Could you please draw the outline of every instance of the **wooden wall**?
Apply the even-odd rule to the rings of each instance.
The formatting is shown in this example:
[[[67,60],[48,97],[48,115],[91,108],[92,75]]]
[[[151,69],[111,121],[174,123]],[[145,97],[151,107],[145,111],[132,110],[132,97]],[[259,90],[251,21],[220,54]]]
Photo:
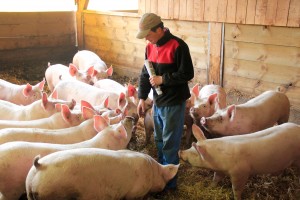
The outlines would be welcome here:
[[[46,63],[54,59],[63,59],[72,55],[74,55],[75,50],[77,49],[76,44],[76,20],[74,12],[2,12],[0,15],[0,64],[4,64],[22,62],[44,60]]]
[[[156,13],[166,19],[175,19],[197,21],[216,22],[220,22],[244,24],[269,25],[276,26],[300,27],[300,0],[218,0],[152,0],[139,0],[139,13],[152,12]]]
[[[141,70],[144,63],[144,55],[146,40],[136,39],[138,19],[137,17],[116,16],[110,15],[91,13],[84,13],[84,39],[85,49],[89,49],[96,52],[108,65],[113,65],[115,71],[121,75],[129,75],[137,77]],[[207,38],[208,24],[199,22],[187,22],[170,20],[166,20],[165,25],[176,35],[184,39],[188,43],[192,57],[197,76],[195,77],[195,81],[205,84],[206,80],[207,54]]]

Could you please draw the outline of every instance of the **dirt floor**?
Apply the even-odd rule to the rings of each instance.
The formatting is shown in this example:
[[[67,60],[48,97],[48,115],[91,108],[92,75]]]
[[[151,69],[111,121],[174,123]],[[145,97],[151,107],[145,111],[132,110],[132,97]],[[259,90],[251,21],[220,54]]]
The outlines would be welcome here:
[[[222,200],[233,199],[230,179],[227,177],[216,186],[212,185],[213,171],[193,167],[188,164],[181,161],[178,176],[178,189],[164,196],[163,199],[167,200],[171,200],[175,199],[180,200]],[[243,193],[243,199],[247,200],[251,200],[255,199],[274,200],[300,199],[299,174],[295,168],[291,167],[274,176],[268,175],[258,175],[250,178]],[[149,154],[156,159],[156,149],[153,142],[153,137],[151,138],[151,142],[149,144],[145,144],[145,134],[143,122],[141,118],[138,123],[136,134],[132,139],[128,147],[129,149]],[[0,71],[0,78],[17,84],[24,84],[28,82],[34,84],[41,81],[39,80],[32,80],[28,79],[28,75],[24,76],[17,68],[12,67],[8,69],[10,70]],[[251,97],[244,96],[237,91],[228,91],[228,103],[242,103]],[[136,84],[137,78],[119,77],[112,77],[121,83],[126,83],[130,82]],[[300,118],[299,111],[291,111],[292,120],[290,121],[300,124]],[[144,198],[149,200],[154,199],[152,195],[149,195]],[[257,149],[258,155],[261,149]],[[182,147],[183,150],[186,147]]]

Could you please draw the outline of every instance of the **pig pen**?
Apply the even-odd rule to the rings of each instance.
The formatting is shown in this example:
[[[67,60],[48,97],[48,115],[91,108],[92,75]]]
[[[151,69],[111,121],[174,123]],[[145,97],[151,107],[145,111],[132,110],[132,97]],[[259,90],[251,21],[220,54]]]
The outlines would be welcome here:
[[[230,179],[227,177],[216,186],[212,186],[213,171],[193,167],[188,164],[181,161],[179,170],[178,189],[172,193],[168,193],[163,199],[168,200],[178,199],[179,200],[209,200],[213,199],[222,200],[233,199]],[[258,199],[273,200],[300,199],[299,174],[295,168],[291,167],[276,175],[258,175],[250,178],[247,183],[243,195],[243,199],[249,200]],[[24,84],[28,82],[31,84],[35,84],[41,81],[42,77],[35,72],[35,75],[31,75],[32,72],[30,67],[25,69],[19,65],[17,66],[9,66],[1,67],[0,74],[0,78],[17,84]],[[156,159],[156,150],[152,136],[150,144],[145,144],[145,134],[143,122],[141,118],[138,122],[136,134],[129,144],[128,148],[132,150],[142,152],[150,155]],[[252,97],[235,90],[228,90],[227,93],[228,105],[233,103],[237,104],[242,103],[248,100]],[[116,72],[111,78],[123,84],[129,82],[137,86],[137,77],[131,78],[124,76],[119,76]],[[291,108],[290,119],[289,121],[300,124],[300,109],[295,108]],[[47,66],[47,63],[32,63],[31,66],[36,65],[41,66],[39,74],[45,70]],[[143,199],[149,200],[154,199],[150,194]],[[47,92],[49,95],[49,90],[47,90],[47,86],[45,86]],[[20,199],[27,199],[24,196]],[[32,68],[36,69],[39,67],[34,67]],[[256,152],[259,153],[259,148]],[[58,62],[64,64],[63,62]]]

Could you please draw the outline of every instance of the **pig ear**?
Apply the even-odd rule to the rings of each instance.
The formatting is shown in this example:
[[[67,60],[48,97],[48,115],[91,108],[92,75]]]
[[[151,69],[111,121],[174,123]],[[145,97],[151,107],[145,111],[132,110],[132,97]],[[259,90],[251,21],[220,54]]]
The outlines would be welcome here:
[[[217,97],[217,93],[215,93],[213,94],[208,97],[208,101],[211,106],[215,101]]]
[[[93,72],[92,77],[96,76],[98,73],[99,72],[95,69],[94,68],[94,66],[90,66],[93,67],[94,71],[93,69]]]
[[[106,71],[106,72],[108,76],[112,76],[113,72],[113,69],[112,64]]]
[[[196,150],[202,159],[203,160],[205,160],[206,151],[205,148],[199,145],[198,145],[194,142],[193,141],[192,145]]]
[[[44,91],[43,90],[45,83],[45,78],[43,78],[43,80],[41,82],[37,84],[40,90],[40,91]]]
[[[192,92],[195,96],[196,97],[200,96],[199,95],[199,84],[197,84],[192,88]]]
[[[48,102],[48,98],[47,93],[43,92],[42,95],[42,106],[45,110],[46,108],[46,106]]]
[[[125,128],[123,124],[121,122],[119,126],[118,125],[116,131],[117,131],[115,135],[116,136],[120,139],[126,139],[127,137],[127,133]]]
[[[136,88],[131,84],[129,83],[127,87],[128,92],[128,96],[131,97],[135,96],[136,92]]]
[[[23,95],[26,97],[28,97],[30,92],[32,91],[32,84],[31,86],[28,82],[23,90]]]
[[[108,108],[109,101],[109,97],[107,97],[104,102],[104,107],[107,108]]]
[[[81,111],[83,107],[86,107],[90,109],[94,110],[94,107],[88,102],[84,100],[81,100]]]
[[[100,115],[94,115],[94,129],[98,132],[102,131],[104,129],[109,126],[109,125],[105,119]]]
[[[69,72],[72,77],[75,76],[76,76],[77,72],[78,74],[78,69],[74,64],[70,63],[69,66]]]
[[[95,113],[96,112],[92,109],[84,106],[82,108],[82,115],[85,120],[88,119],[94,118],[93,117]]]
[[[234,117],[236,111],[236,107],[233,103],[233,105],[229,106],[227,112],[227,114],[230,120],[232,120]]]
[[[118,101],[119,108],[121,108],[125,107],[125,106],[127,102],[125,96],[125,94],[124,93],[120,93]]]
[[[200,128],[200,127],[195,124],[192,125],[192,130],[193,134],[197,140],[197,141],[201,141],[206,140],[206,139],[203,132]]]
[[[50,96],[50,97],[54,99],[58,99],[58,94],[57,90],[54,90]]]
[[[62,104],[61,107],[61,112],[63,119],[67,122],[71,121],[70,120],[71,114],[70,110],[68,106],[64,104]]]
[[[93,66],[92,66],[88,68],[87,73],[88,75],[93,76],[95,75],[94,72],[95,71]]]

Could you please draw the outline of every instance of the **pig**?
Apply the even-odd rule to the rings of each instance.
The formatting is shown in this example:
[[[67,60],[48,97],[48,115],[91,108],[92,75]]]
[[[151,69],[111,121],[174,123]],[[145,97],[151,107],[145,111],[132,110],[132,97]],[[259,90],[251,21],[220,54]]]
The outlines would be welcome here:
[[[37,128],[52,129],[56,129],[65,128],[78,125],[82,122],[87,119],[86,115],[87,116],[93,115],[95,113],[91,110],[85,107],[83,108],[83,112],[79,111],[71,111],[67,105],[63,104],[61,106],[61,112],[54,113],[54,114],[47,118],[37,119],[38,120],[20,121],[4,120],[0,120],[0,130],[6,128]]]
[[[278,124],[288,122],[290,110],[290,103],[288,97],[283,93],[277,91],[273,91],[269,90],[264,92],[261,94],[243,104],[237,105],[230,105],[223,109],[217,109],[216,113],[209,117],[201,117],[201,125],[210,133],[219,136],[224,136],[241,134],[245,134],[265,129],[270,127],[277,123]]]
[[[118,103],[119,95],[112,91],[109,91],[97,88],[87,84],[74,80],[61,80],[55,87],[54,91],[57,91],[59,95],[59,99],[65,100],[69,100],[73,99],[77,102],[81,102],[81,100],[88,101],[91,105],[96,106],[102,104],[108,98],[109,98],[109,102],[108,106],[110,109],[114,109],[118,108]]]
[[[95,53],[91,51],[87,50],[82,50],[80,51],[79,51],[74,55],[72,63],[80,69],[82,70],[86,70],[90,67],[93,67],[94,69],[94,82],[96,82],[98,80],[106,78],[113,75],[113,69],[111,65],[108,69],[104,61]]]
[[[20,85],[14,84],[4,80],[0,79],[0,99],[5,100],[18,105],[27,105],[33,103],[33,102],[42,98],[42,92],[44,87],[45,81],[45,79],[33,86],[32,85],[28,83],[24,85]]]
[[[142,199],[147,193],[161,191],[165,187],[166,183],[176,175],[179,165],[167,164],[169,165],[161,165],[149,155],[143,153],[127,150],[121,150],[115,151],[104,149],[88,148],[90,149],[75,149],[57,152],[46,156],[42,158],[36,157],[32,166],[26,178],[26,191],[29,200],[39,199],[40,200],[56,200],[75,199],[88,200],[95,199],[108,200],[131,199]],[[65,166],[63,171],[60,166]],[[88,177],[88,181],[84,180]],[[91,182],[94,184],[87,184]]]
[[[206,85],[202,87],[199,92],[199,84],[197,84],[192,88],[191,92],[192,94],[190,99],[193,106],[190,109],[190,114],[198,126],[200,121],[201,117],[209,117],[213,115],[216,111],[216,99],[218,99],[219,105],[218,105],[220,109],[222,109],[226,107],[226,93],[224,89],[221,86],[213,84]]]
[[[56,144],[50,143],[28,142],[21,141],[9,142],[0,145],[0,193],[1,200],[9,200],[18,199],[25,191],[25,183],[26,177],[32,165],[32,162],[36,155],[44,156],[59,151],[81,148],[103,148],[117,150],[126,148],[131,137],[131,132],[133,128],[133,123],[131,118],[125,118],[121,123],[109,126],[106,124],[104,129],[98,132],[96,136],[88,140],[77,143],[69,144]],[[102,118],[98,114],[97,117]],[[100,121],[105,122],[105,119]]]
[[[8,142],[18,141],[37,142],[51,143],[62,144],[68,144],[75,143],[90,139],[95,136],[97,132],[105,128],[105,126],[101,126],[98,124],[105,124],[100,120],[104,118],[95,117],[98,115],[90,115],[86,117],[89,118],[78,125],[67,128],[57,129],[53,129],[31,128],[6,128],[0,130],[0,144]],[[98,129],[94,128],[98,126]]]
[[[25,121],[38,119],[50,117],[50,116],[59,111],[60,111],[60,107],[56,106],[58,104],[66,104],[71,109],[73,109],[76,104],[75,100],[70,101],[66,101],[53,98],[48,98],[47,94],[44,91],[43,94],[42,99],[36,101],[28,105],[24,106],[18,106],[20,105],[13,106],[5,104],[7,103],[2,104],[4,100],[0,100],[0,120],[12,120]]]
[[[300,126],[296,124],[288,122],[246,135],[236,135],[212,139],[206,139],[202,131],[197,125],[193,125],[193,133],[197,139],[197,143],[193,143],[191,149],[183,151],[179,151],[179,157],[183,160],[188,162],[193,166],[214,170],[215,174],[213,180],[216,184],[225,175],[230,176],[234,198],[236,200],[242,199],[242,192],[249,177],[258,174],[277,174],[292,165],[294,165],[300,168]]]
[[[52,92],[57,83],[62,80],[76,79],[77,80],[92,85],[94,84],[93,79],[93,75],[94,71],[93,67],[88,68],[87,71],[80,70],[74,65],[69,63],[69,67],[65,66],[66,65],[58,64],[50,65],[50,62],[45,72],[45,76],[49,90]]]

